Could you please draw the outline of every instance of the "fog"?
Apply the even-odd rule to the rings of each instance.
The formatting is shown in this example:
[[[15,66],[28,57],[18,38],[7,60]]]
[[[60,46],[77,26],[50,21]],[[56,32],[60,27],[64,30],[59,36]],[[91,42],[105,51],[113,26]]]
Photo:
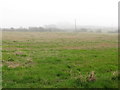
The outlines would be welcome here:
[[[90,26],[89,27],[93,26],[98,27],[109,27],[114,28],[112,27],[117,27],[118,21],[118,1],[120,0],[0,0],[0,9],[1,13],[0,20],[0,27],[3,28],[8,28],[15,27],[13,28],[26,27],[24,28],[31,27],[38,27],[43,26],[41,27],[50,26],[56,26],[59,28],[74,28],[75,20],[76,18],[76,24],[77,28],[85,26],[84,27]]]

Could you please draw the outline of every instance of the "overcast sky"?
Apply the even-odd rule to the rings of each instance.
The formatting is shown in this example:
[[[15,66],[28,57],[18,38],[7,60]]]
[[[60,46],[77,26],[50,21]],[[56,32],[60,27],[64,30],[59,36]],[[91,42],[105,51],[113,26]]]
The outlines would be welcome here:
[[[104,26],[111,26],[109,27],[117,26],[118,22],[118,1],[120,0],[0,0],[0,27],[20,27],[39,26],[51,24],[68,23],[74,24],[74,21],[76,18],[78,26],[79,25],[85,25]]]

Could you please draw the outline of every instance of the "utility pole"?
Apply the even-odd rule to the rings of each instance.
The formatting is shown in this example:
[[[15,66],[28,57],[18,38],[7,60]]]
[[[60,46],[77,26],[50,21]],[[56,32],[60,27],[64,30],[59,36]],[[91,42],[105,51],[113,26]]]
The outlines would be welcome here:
[[[75,33],[77,31],[76,24],[76,18],[75,21]]]

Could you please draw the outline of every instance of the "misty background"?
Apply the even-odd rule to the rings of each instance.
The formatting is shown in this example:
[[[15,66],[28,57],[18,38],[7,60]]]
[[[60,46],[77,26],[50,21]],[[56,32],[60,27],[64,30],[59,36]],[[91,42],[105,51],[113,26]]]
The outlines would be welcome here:
[[[118,1],[120,0],[0,0],[0,24],[0,28],[2,28],[4,30],[26,30],[45,31],[55,31],[53,30],[62,31],[74,31],[76,26],[76,31],[79,32],[87,32],[85,31],[94,32],[116,32],[118,24]]]

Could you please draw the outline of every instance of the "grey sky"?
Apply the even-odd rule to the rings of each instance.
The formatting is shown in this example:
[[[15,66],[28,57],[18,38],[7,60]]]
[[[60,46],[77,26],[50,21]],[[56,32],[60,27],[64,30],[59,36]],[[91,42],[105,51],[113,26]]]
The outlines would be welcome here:
[[[18,27],[22,26],[23,27],[36,26],[40,26],[50,24],[66,23],[68,22],[72,24],[74,24],[74,20],[76,17],[77,21],[77,24],[80,25],[86,25],[105,26],[117,26],[118,20],[118,1],[120,0],[0,0],[0,16],[0,27]]]

